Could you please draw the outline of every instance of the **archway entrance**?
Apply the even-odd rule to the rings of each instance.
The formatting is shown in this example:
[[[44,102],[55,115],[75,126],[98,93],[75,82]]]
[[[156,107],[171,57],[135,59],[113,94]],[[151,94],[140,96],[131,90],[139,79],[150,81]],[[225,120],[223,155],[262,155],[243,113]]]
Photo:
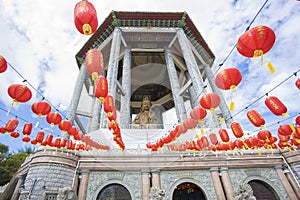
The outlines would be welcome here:
[[[172,200],[206,200],[205,194],[204,193],[202,189],[193,183],[188,182],[184,182],[184,183],[179,184],[174,191],[172,198]]]
[[[251,180],[251,181],[247,183],[250,185],[253,191],[253,195],[257,198],[255,199],[262,199],[275,200],[279,200],[279,198],[278,196],[271,186],[264,182],[259,180]]]
[[[97,200],[130,200],[132,199],[130,194],[128,190],[123,186],[119,184],[110,184],[103,188],[99,193],[97,197]]]

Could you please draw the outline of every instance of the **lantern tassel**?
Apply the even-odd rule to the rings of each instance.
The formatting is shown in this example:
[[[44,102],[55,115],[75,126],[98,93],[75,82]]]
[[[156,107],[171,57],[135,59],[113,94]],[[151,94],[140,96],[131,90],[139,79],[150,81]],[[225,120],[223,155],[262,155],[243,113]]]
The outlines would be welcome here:
[[[268,61],[267,66],[271,74],[274,74],[275,73],[275,69],[271,62],[269,62]]]
[[[17,106],[18,102],[18,101],[14,99],[13,98],[12,103],[9,110],[8,111],[6,115],[8,116],[12,109],[14,104],[16,104]]]
[[[230,103],[230,111],[233,111],[234,109],[234,102],[232,100]]]
[[[256,58],[260,56],[261,56],[261,60],[260,63],[261,61],[261,66],[263,66],[263,53],[264,55],[263,50],[255,50],[254,53],[253,57]]]
[[[234,109],[234,105],[235,105],[232,99],[233,99],[233,94],[236,87],[235,85],[231,85],[230,88],[231,93],[230,96],[230,102],[231,100],[230,105],[230,111],[233,111]]]

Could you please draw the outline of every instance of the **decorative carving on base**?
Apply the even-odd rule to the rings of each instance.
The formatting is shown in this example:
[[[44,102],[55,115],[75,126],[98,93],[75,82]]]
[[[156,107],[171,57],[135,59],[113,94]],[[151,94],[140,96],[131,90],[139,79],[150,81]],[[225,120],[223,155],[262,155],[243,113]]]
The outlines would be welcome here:
[[[58,191],[57,200],[78,200],[78,198],[75,191],[70,187],[63,187],[65,188],[60,188]]]
[[[163,190],[156,187],[151,187],[150,191],[149,200],[163,200],[165,196],[165,192]]]
[[[251,187],[248,183],[244,183],[240,185],[239,186],[238,190],[234,192],[234,200],[256,200],[256,198],[253,194],[253,191]]]

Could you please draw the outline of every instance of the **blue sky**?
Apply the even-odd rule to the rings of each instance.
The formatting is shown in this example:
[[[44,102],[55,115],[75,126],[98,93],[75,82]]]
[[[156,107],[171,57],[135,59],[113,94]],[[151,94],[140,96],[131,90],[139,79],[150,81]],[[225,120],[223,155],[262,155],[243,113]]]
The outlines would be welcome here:
[[[67,1],[51,0],[45,0],[41,1],[33,0],[24,1],[20,0],[0,0],[0,53],[11,64],[54,105],[62,112],[66,112],[70,102],[78,71],[77,65],[75,61],[75,55],[90,37],[81,35],[76,29],[73,20],[73,9],[78,1],[72,0]],[[243,128],[249,130],[258,130],[250,124],[243,109],[299,69],[300,26],[298,26],[300,18],[300,2],[293,0],[280,0],[276,1],[269,1],[251,26],[265,25],[273,29],[276,35],[275,45],[264,57],[264,65],[260,67],[260,60],[242,57],[235,49],[220,70],[230,67],[237,67],[243,74],[243,80],[234,93],[235,109],[232,114],[240,112],[234,119],[242,124]],[[186,11],[216,56],[214,68],[218,68],[218,64],[222,62],[265,1],[261,0],[226,1],[208,0],[189,0],[184,2],[180,0],[165,0],[160,2],[141,0],[113,0],[109,1],[92,1],[97,11],[100,25],[112,10],[123,11],[157,11],[162,12],[166,11],[179,12]],[[289,116],[294,116],[300,112],[299,91],[295,86],[295,82],[300,76],[299,74],[291,78],[269,94],[277,97],[287,106]],[[8,110],[12,100],[7,93],[7,88],[14,83],[22,83],[23,79],[10,68],[4,73],[0,74],[0,107]],[[17,105],[13,107],[12,113],[29,121],[35,122],[39,120],[30,110],[31,104],[43,98],[33,90],[33,98],[27,103]],[[284,119],[273,115],[264,104],[264,97],[248,108],[258,110],[264,117],[268,126]],[[13,150],[23,146],[20,138],[13,140],[8,136],[0,135],[0,142],[9,145]],[[4,126],[4,124],[12,115],[7,116],[5,112],[0,109],[0,126]],[[274,75],[270,74],[266,66],[267,61],[272,61],[276,71]],[[294,118],[288,118],[284,123],[294,123]],[[47,129],[50,125],[41,122],[40,126]],[[20,120],[19,130],[21,133],[24,121]],[[229,102],[229,92],[225,91],[224,95]],[[268,128],[276,131],[277,125]]]

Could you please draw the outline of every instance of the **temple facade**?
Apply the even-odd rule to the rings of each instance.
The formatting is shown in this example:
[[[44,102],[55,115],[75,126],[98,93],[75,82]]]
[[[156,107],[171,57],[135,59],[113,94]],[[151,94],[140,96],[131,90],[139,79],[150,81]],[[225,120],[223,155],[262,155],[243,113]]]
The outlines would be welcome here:
[[[26,160],[17,173],[12,182],[14,192],[11,199],[44,199],[117,200],[150,200],[154,199],[179,200],[208,200],[261,199],[289,200],[300,199],[300,151],[269,150],[233,151],[215,152],[207,150],[203,151],[173,151],[166,146],[152,152],[145,144],[156,142],[177,125],[189,117],[190,110],[199,105],[200,97],[211,91],[221,97],[221,104],[202,125],[205,133],[228,127],[233,120],[222,93],[215,85],[212,67],[215,57],[187,13],[125,12],[112,11],[87,42],[76,55],[79,71],[67,118],[79,127],[81,132],[101,144],[109,146],[109,150],[72,151],[42,147]],[[108,120],[100,102],[94,95],[94,83],[91,77],[87,74],[84,62],[86,52],[92,48],[101,50],[104,60],[104,71],[102,75],[108,79],[108,92],[114,99],[117,112],[117,117],[125,147],[123,152],[114,141],[112,132],[108,129]],[[180,142],[194,139],[200,131],[200,127],[188,131],[175,142]],[[146,109],[149,123],[139,120]],[[225,123],[219,121],[220,116]],[[144,105],[143,100],[149,101]]]

